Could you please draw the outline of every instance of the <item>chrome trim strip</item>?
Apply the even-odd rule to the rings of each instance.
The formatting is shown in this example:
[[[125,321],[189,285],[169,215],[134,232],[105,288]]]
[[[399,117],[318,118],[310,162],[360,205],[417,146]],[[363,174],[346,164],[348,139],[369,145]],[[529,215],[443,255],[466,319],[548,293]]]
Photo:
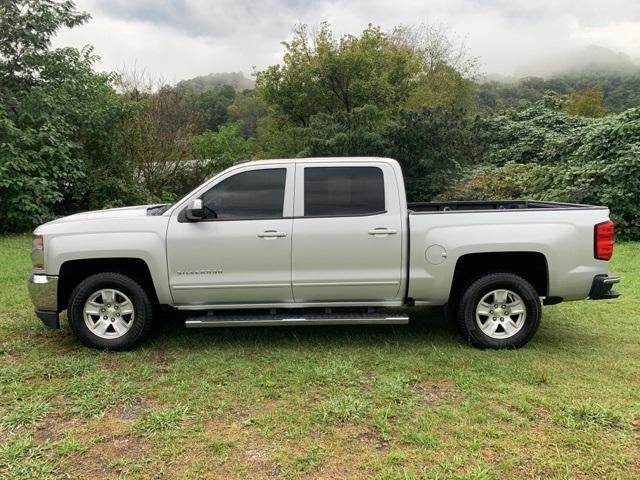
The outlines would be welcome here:
[[[174,285],[170,287],[176,290],[199,289],[221,289],[244,288],[271,288],[290,287],[289,283],[275,283],[271,284],[205,284],[183,285]]]
[[[397,285],[400,283],[397,281],[350,281],[348,282],[301,282],[293,283],[293,287],[322,287],[345,286],[366,286],[389,285]]]
[[[188,328],[209,328],[232,327],[274,326],[305,325],[331,325],[368,324],[366,325],[381,324],[385,325],[394,324],[406,324],[410,321],[408,316],[396,317],[372,318],[363,317],[361,318],[318,318],[314,319],[298,318],[251,319],[243,320],[218,320],[214,319],[208,320],[186,320],[184,325]]]

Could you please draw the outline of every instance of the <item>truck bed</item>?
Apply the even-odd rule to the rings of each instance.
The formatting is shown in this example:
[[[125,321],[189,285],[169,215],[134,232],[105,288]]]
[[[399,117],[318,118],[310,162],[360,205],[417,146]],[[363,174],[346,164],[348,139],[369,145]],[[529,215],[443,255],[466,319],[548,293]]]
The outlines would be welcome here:
[[[486,201],[461,201],[439,202],[408,202],[407,206],[410,214],[416,214],[455,211],[483,211],[506,210],[530,210],[553,209],[594,209],[605,208],[588,205],[546,201],[526,200],[488,200]]]

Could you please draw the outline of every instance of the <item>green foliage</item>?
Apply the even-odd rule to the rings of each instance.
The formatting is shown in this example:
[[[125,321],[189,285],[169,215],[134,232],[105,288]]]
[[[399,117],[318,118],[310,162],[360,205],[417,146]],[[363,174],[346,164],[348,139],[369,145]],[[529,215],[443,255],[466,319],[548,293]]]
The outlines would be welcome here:
[[[85,204],[94,184],[87,178],[87,172],[92,171],[109,157],[114,123],[125,107],[110,86],[111,76],[93,73],[92,64],[95,59],[90,49],[80,52],[74,49],[59,49],[40,56],[38,82],[13,91],[6,90],[0,116],[0,201],[3,205],[0,214],[0,221],[5,229],[24,229],[52,218],[55,213],[71,210]]]
[[[218,72],[181,81],[177,83],[176,88],[183,93],[200,94],[209,91],[215,91],[225,87],[229,87],[236,91],[242,91],[246,89],[251,89],[255,86],[253,80],[247,78],[240,72]]]
[[[408,108],[430,107],[457,108],[470,112],[475,111],[477,107],[476,84],[470,79],[464,77],[461,73],[451,66],[446,64],[442,64],[429,71],[421,74],[405,103]]]
[[[620,238],[640,238],[640,107],[597,119],[591,119],[569,116],[552,103],[539,102],[521,111],[512,111],[482,120],[480,127],[484,141],[483,159],[489,164],[474,170],[458,184],[440,195],[444,199],[503,199],[524,197],[601,205],[610,207],[612,219],[616,222],[617,233]]]
[[[229,117],[228,110],[229,106],[233,103],[236,97],[236,91],[231,85],[224,85],[214,89],[206,90],[193,97],[192,101],[193,105],[204,112],[207,118],[206,127],[211,130],[214,130],[228,121]],[[176,92],[182,92],[178,88]]]
[[[578,132],[583,139],[582,143],[558,169],[551,185],[552,193],[555,198],[569,201],[605,205],[609,207],[619,236],[623,238],[640,238],[640,107],[612,116],[605,117]]]
[[[385,144],[382,136],[387,120],[384,113],[375,106],[369,105],[360,108],[356,108],[349,112],[340,112],[333,115],[320,114],[311,118],[309,126],[303,130],[302,136],[306,141],[306,147],[298,156],[305,157],[334,156],[381,156],[385,149]]]
[[[8,95],[5,101],[11,98],[11,92],[22,90],[25,86],[43,82],[38,76],[44,64],[50,63],[41,57],[47,55],[52,38],[60,28],[65,27],[71,28],[86,22],[90,17],[86,12],[76,12],[74,2],[70,0],[59,1],[51,0],[6,0],[0,3],[0,85],[2,85],[2,96]]]
[[[540,180],[550,173],[550,167],[536,164],[526,164],[509,163],[499,167],[484,165],[471,171],[458,183],[438,196],[437,200],[505,200],[514,199],[537,198],[541,197],[541,192],[536,190],[536,186]]]
[[[546,79],[535,77],[524,78],[519,80],[501,81],[488,81],[481,83],[478,87],[478,96],[481,107],[491,110],[501,110],[521,107],[526,104],[535,102],[541,99],[548,90],[564,95],[569,94],[573,91],[583,91],[587,89],[596,89],[602,92],[604,109],[614,112],[621,112],[627,109],[640,105],[640,71],[636,71],[622,72],[580,72],[556,76]]]
[[[607,112],[603,105],[603,99],[602,92],[595,88],[588,88],[583,90],[570,92],[566,106],[566,111],[571,115],[578,115],[588,117],[603,117]]]
[[[312,117],[309,127],[303,130],[302,135],[308,144],[299,156],[388,156],[398,160],[403,169],[408,197],[412,200],[428,200],[448,186],[460,175],[462,166],[474,162],[474,134],[468,121],[462,111],[428,108],[417,110],[401,110],[395,119],[373,106],[366,106],[347,113],[339,113],[332,115],[319,115]]]
[[[404,110],[400,112],[398,120],[385,129],[384,136],[387,156],[397,159],[403,168],[407,197],[413,201],[422,201],[429,200],[445,189],[461,176],[463,166],[474,164],[477,155],[475,133],[462,110],[434,108],[425,108],[418,110]]]
[[[285,44],[284,65],[274,65],[256,74],[256,87],[259,94],[270,104],[275,106],[293,122],[306,126],[313,115],[320,113],[350,112],[354,108],[371,105],[383,108],[397,106],[408,96],[413,78],[420,69],[419,62],[408,47],[395,42],[377,27],[369,26],[359,36],[345,35],[336,40],[328,23],[322,23],[317,33],[311,37],[305,24],[297,26],[292,41]]]
[[[254,91],[246,91],[237,95],[233,103],[229,105],[227,109],[229,122],[240,122],[242,126],[242,132],[245,137],[253,137],[257,136],[258,122],[270,113],[268,105],[260,97],[256,95]]]
[[[196,158],[208,161],[208,171],[219,171],[230,166],[236,161],[241,160],[250,159],[252,155],[254,140],[243,138],[239,124],[228,124],[220,127],[217,132],[207,131],[193,138],[193,150]]]
[[[196,164],[188,162],[193,159],[192,144],[192,136],[202,129],[205,122],[203,112],[191,103],[190,98],[175,89],[166,87],[153,94],[146,94],[135,100],[131,113],[122,119],[115,132],[113,148],[114,160],[126,170],[128,177],[134,179],[136,184],[142,185],[146,195],[156,199],[169,198],[186,193],[204,179]],[[117,196],[114,200],[123,201],[127,196]]]
[[[564,107],[564,98],[549,92],[545,97],[533,104],[522,109],[513,109],[502,113],[479,118],[477,126],[481,143],[486,147],[485,160],[492,164],[503,165],[509,162],[522,163],[554,163],[563,159],[583,140],[575,133],[591,121],[561,112]]]

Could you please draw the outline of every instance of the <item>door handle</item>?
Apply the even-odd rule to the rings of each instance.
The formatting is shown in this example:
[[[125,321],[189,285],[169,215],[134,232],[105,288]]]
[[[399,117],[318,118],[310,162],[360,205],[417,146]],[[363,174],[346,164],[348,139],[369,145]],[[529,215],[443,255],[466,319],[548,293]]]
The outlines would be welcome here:
[[[267,230],[257,235],[259,238],[270,239],[280,238],[285,237],[287,236],[286,232],[282,232],[274,230]]]
[[[368,234],[376,236],[391,235],[397,234],[396,230],[383,227],[378,227],[368,231]]]

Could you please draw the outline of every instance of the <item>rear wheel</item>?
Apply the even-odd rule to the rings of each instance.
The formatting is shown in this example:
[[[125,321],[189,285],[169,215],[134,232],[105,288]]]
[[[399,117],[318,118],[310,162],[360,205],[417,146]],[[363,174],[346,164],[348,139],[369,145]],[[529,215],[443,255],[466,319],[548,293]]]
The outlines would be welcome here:
[[[503,273],[494,273],[482,277],[471,284],[464,292],[458,307],[457,318],[458,326],[463,335],[472,345],[483,348],[519,348],[525,345],[533,336],[539,327],[541,316],[541,308],[539,296],[531,284],[521,277],[513,274]]]
[[[92,348],[118,350],[130,349],[142,343],[150,334],[154,318],[154,309],[148,294],[136,281],[124,275],[110,272],[95,274],[85,279],[72,291],[68,308],[69,323],[73,332],[82,343]]]

